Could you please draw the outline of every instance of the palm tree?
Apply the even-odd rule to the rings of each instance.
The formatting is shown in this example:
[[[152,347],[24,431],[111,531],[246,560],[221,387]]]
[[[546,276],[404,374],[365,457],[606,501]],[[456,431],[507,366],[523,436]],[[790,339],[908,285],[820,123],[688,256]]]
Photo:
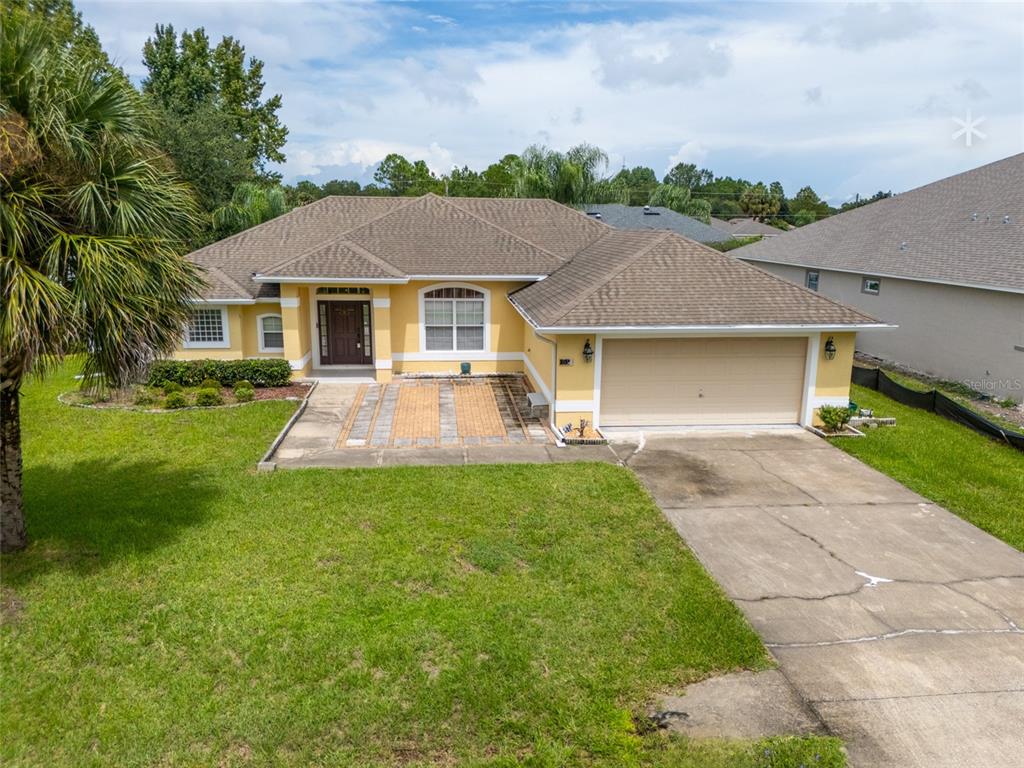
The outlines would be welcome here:
[[[118,386],[133,378],[156,355],[172,349],[202,284],[200,273],[179,253],[199,220],[192,194],[149,138],[152,123],[141,98],[126,80],[103,70],[101,63],[54,41],[44,20],[27,12],[8,8],[0,16],[0,282],[4,301],[0,316],[0,414],[3,442],[0,463],[0,551],[15,551],[27,544],[22,502],[20,387],[29,372],[43,372],[69,353],[83,353],[86,387]]]
[[[244,182],[236,185],[229,203],[216,209],[212,216],[214,226],[223,236],[230,235],[269,220],[287,212],[290,208],[283,188],[279,186],[265,186],[250,182]]]
[[[601,173],[608,163],[607,155],[600,149],[587,144],[581,144],[564,153],[551,150],[546,147],[533,145],[523,151],[513,169],[513,196],[523,198],[532,197],[553,199],[566,204],[577,204],[590,202]]]

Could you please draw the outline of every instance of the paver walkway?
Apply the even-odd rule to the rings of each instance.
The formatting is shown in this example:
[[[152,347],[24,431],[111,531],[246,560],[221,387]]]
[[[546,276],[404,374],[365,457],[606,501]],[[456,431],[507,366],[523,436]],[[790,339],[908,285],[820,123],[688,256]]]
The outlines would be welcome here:
[[[828,728],[846,741],[852,767],[1001,768],[1024,764],[1024,555],[810,434],[798,432],[741,436],[652,436],[626,463],[638,474],[674,526],[763,638],[787,679]]]
[[[403,378],[389,384],[355,384],[321,381],[311,395],[306,408],[284,438],[271,460],[279,466],[369,466],[391,463],[383,458],[383,451],[419,449],[450,449],[446,454],[426,455],[417,461],[415,454],[399,459],[400,463],[417,463],[472,462],[475,458],[460,449],[483,446],[506,449],[503,453],[492,453],[487,457],[494,462],[546,460],[550,436],[539,416],[531,415],[526,405],[526,390],[521,376],[463,378]]]

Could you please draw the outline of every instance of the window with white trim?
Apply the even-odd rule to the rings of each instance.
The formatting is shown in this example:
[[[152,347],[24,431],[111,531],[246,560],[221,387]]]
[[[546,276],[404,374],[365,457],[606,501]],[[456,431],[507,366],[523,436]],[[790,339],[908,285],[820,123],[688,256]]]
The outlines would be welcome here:
[[[815,291],[819,290],[820,272],[813,270],[807,270],[805,274],[805,286],[809,289]]]
[[[229,346],[227,327],[227,314],[224,308],[198,308],[193,311],[185,330],[184,346],[194,348],[216,348]]]
[[[463,287],[445,287],[426,291],[423,295],[424,307],[425,351],[483,351],[485,340],[485,297],[481,291]]]
[[[861,292],[870,295],[878,295],[880,292],[880,278],[864,277],[862,280],[862,285]]]
[[[284,348],[283,323],[281,315],[272,314],[258,316],[259,348],[261,352],[282,352]]]

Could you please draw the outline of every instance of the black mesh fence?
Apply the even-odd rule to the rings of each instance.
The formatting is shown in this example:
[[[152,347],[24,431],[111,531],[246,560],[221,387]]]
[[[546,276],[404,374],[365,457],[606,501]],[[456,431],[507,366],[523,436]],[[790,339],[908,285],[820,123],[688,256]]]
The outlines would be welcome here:
[[[852,383],[878,391],[902,404],[932,412],[987,436],[1000,440],[1019,450],[1024,451],[1024,434],[1007,430],[934,390],[923,392],[910,389],[894,381],[879,369],[853,366]]]

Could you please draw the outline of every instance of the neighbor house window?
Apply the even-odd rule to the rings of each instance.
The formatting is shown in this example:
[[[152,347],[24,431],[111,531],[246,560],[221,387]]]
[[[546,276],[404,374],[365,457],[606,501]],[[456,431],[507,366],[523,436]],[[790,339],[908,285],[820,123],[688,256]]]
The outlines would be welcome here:
[[[485,342],[485,296],[483,292],[463,287],[444,287],[426,291],[423,295],[424,338],[426,351],[483,351]]]
[[[259,348],[260,352],[283,352],[284,348],[283,323],[281,315],[267,314],[258,317]]]
[[[807,270],[805,276],[805,285],[809,290],[818,291],[819,287],[819,280],[820,276],[818,271]]]
[[[862,280],[862,286],[861,291],[866,294],[877,295],[880,293],[880,279],[876,278],[864,277]]]
[[[186,326],[184,344],[185,348],[225,348],[230,346],[228,337],[226,309],[221,308],[201,308],[193,311],[190,321]]]

